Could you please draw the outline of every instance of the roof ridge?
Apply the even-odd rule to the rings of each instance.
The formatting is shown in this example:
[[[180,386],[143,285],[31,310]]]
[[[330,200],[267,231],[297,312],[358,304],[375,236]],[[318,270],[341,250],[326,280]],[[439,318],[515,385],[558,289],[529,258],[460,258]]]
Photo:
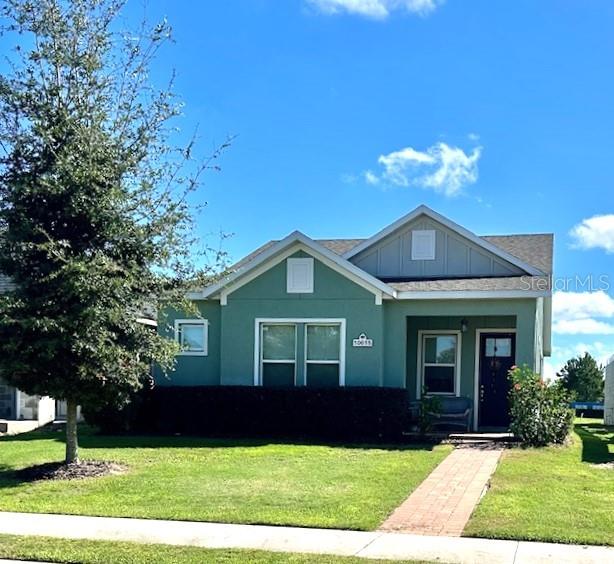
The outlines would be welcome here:
[[[539,233],[520,233],[498,234],[493,234],[479,235],[479,237],[519,237],[542,236],[552,236],[556,235],[552,232],[541,232]]]

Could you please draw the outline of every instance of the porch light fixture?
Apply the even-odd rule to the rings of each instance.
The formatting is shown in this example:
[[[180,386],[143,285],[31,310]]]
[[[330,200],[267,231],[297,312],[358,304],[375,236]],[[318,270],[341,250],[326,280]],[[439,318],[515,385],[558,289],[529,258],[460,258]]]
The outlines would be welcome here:
[[[468,329],[468,320],[465,318],[464,317],[461,321],[461,331],[462,333],[466,333]]]

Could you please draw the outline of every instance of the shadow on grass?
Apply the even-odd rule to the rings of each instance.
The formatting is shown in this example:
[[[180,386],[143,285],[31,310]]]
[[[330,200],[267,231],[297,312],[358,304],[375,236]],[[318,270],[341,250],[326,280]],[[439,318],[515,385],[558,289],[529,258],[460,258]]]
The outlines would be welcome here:
[[[95,454],[91,451],[98,449],[104,450],[121,449],[193,449],[197,448],[218,449],[246,448],[270,446],[306,447],[313,446],[346,449],[380,450],[391,451],[415,451],[430,452],[435,448],[435,443],[360,443],[276,438],[243,438],[153,435],[98,435],[93,428],[83,424],[79,431],[79,444],[82,449],[81,456],[85,459],[113,459],[113,453]],[[0,438],[0,452],[4,445],[8,447],[10,443],[27,443],[33,441],[52,441],[64,445],[65,441],[63,429],[43,428],[32,432]],[[0,491],[17,487],[29,481],[20,475],[25,469],[0,463]],[[57,453],[61,459],[63,453]]]
[[[576,432],[582,440],[582,461],[593,464],[610,464],[614,463],[614,453],[610,453],[610,446],[614,445],[614,427],[608,427],[599,423],[578,423],[574,426]]]
[[[361,442],[326,440],[316,438],[276,437],[207,437],[188,435],[104,435],[96,433],[94,428],[84,425],[79,428],[79,446],[85,449],[176,448],[240,448],[259,447],[271,445],[306,446],[320,446],[338,448],[400,451],[423,450],[431,451],[441,442],[437,441],[431,442],[420,441],[404,442]],[[1,437],[0,444],[5,443],[47,440],[51,440],[64,443],[65,439],[63,430],[42,428],[34,431],[17,435]]]

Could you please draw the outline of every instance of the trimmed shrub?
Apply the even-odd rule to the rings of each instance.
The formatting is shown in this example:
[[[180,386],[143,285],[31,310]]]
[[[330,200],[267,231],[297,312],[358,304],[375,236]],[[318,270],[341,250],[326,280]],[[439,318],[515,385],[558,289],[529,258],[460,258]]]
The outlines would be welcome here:
[[[141,393],[139,398],[121,411],[109,408],[86,414],[86,421],[98,426],[104,434],[121,432],[246,437],[270,437],[362,441],[399,441],[407,427],[409,416],[409,401],[406,389],[391,388],[355,387],[333,388],[269,388],[249,386],[160,387]]]
[[[563,443],[570,432],[575,412],[569,407],[570,396],[559,381],[551,382],[546,382],[526,366],[513,368],[509,374],[512,384],[510,392],[510,400],[511,430],[514,434],[523,444],[533,446],[544,446],[550,444]]]

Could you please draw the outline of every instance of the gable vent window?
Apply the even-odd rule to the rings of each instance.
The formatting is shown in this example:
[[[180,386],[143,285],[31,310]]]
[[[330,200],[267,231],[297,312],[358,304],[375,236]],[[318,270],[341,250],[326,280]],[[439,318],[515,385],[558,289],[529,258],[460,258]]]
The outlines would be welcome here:
[[[289,258],[287,261],[287,293],[313,293],[314,283],[314,258]]]
[[[436,235],[435,230],[413,230],[411,238],[411,260],[435,260]]]

